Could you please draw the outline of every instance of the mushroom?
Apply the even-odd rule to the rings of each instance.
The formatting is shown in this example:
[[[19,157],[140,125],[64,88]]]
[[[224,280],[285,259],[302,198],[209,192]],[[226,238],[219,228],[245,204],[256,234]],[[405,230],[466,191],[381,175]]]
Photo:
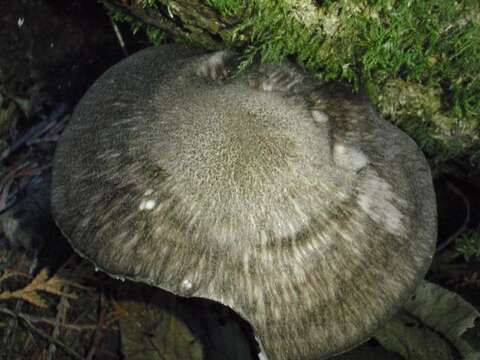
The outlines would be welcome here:
[[[429,166],[420,150],[405,133],[380,118],[364,95],[356,95],[344,85],[319,82],[290,63],[256,65],[243,74],[227,78],[234,57],[226,51],[209,55],[183,45],[171,45],[143,50],[109,69],[88,91],[77,106],[57,148],[54,162],[52,203],[55,220],[77,253],[113,277],[146,283],[184,297],[206,298],[228,306],[250,323],[270,360],[323,359],[363,343],[388,320],[412,293],[431,262],[436,236],[436,205]]]

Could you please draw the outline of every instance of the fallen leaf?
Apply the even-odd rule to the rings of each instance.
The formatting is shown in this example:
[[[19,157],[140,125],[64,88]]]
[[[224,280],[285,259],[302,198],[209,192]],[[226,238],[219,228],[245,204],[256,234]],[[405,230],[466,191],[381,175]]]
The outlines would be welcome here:
[[[408,360],[446,360],[455,359],[454,353],[458,352],[464,360],[480,360],[480,313],[470,304],[457,294],[425,280],[417,289],[415,294],[404,306],[402,311],[386,325],[383,329],[376,333],[375,338],[387,349],[398,353]]]

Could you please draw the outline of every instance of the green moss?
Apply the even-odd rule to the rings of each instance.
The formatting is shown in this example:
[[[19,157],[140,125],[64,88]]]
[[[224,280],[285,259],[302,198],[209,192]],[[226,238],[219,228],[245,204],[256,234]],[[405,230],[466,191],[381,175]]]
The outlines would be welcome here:
[[[137,2],[145,8],[148,7],[156,7],[156,6],[158,2],[157,0],[140,0]]]
[[[464,257],[466,261],[475,260],[480,260],[480,229],[475,230],[471,230],[467,231],[461,236],[457,239],[455,244],[456,251]]]
[[[363,84],[381,110],[415,138],[421,147],[432,155],[444,159],[458,155],[479,140],[480,96],[480,16],[478,1],[446,2],[442,0],[422,1],[398,0],[345,1],[323,1],[322,7],[310,9],[312,14],[301,17],[295,14],[297,0],[284,0],[281,4],[265,0],[257,0],[257,10],[254,17],[248,20],[241,31],[250,28],[251,44],[246,53],[248,61],[257,53],[266,61],[280,61],[286,56],[293,55],[309,70],[316,73],[320,78],[349,81],[357,88]],[[399,91],[403,94],[402,103],[394,104]],[[303,18],[317,19],[315,23],[307,22]],[[391,84],[402,84],[403,90]]]
[[[378,108],[382,115],[405,130],[414,137],[427,153],[442,158],[447,158],[460,155],[469,141],[470,135],[475,133],[476,122],[467,120],[461,121],[451,112],[444,112],[442,106],[442,88],[433,86],[429,87],[415,82],[410,82],[399,79],[389,80],[383,87],[372,88],[370,95],[375,99]]]
[[[167,37],[166,36],[165,32],[153,26],[147,25],[145,29],[148,39],[156,46],[165,43]]]
[[[129,24],[133,34],[135,34],[139,31],[145,31],[148,38],[152,43],[157,46],[165,42],[166,38],[165,32],[153,26],[146,24],[135,18],[125,13],[120,11],[116,11],[111,8],[107,8],[113,21],[118,22],[124,22]],[[154,2],[154,0],[149,0],[150,2]]]
[[[321,79],[348,81],[357,89],[364,86],[382,113],[409,133],[428,154],[442,160],[463,154],[480,141],[480,8],[478,0],[449,1],[441,0],[420,1],[404,0],[323,0],[317,7],[316,2],[303,0],[248,0],[249,15],[237,22],[226,32],[207,19],[191,20],[199,23],[199,27],[185,25],[192,33],[192,40],[201,39],[202,29],[215,34],[218,30],[227,47],[240,47],[244,55],[243,67],[248,66],[258,54],[263,61],[279,62],[287,56],[295,57],[298,62]],[[224,16],[241,16],[246,2],[238,0],[207,0],[207,4]],[[142,6],[168,8],[183,20],[173,0],[141,0]]]
[[[238,15],[243,9],[244,7],[244,3],[243,1],[235,0],[207,0],[207,3],[218,11],[222,15],[226,17],[230,17]]]

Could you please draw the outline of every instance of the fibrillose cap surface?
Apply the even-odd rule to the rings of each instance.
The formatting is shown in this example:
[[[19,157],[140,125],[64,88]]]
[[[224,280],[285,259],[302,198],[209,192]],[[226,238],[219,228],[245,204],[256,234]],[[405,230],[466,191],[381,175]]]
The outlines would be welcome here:
[[[182,296],[207,298],[229,306],[251,323],[270,359],[321,359],[362,343],[395,313],[425,273],[431,259],[436,235],[435,201],[430,172],[423,155],[411,139],[400,130],[379,118],[365,98],[353,95],[340,86],[328,85],[308,88],[314,81],[287,64],[258,66],[234,79],[210,80],[225,74],[222,55],[202,55],[199,51],[178,45],[143,50],[111,68],[92,86],[76,108],[58,146],[54,162],[52,202],[55,220],[76,251],[110,275],[147,283]]]

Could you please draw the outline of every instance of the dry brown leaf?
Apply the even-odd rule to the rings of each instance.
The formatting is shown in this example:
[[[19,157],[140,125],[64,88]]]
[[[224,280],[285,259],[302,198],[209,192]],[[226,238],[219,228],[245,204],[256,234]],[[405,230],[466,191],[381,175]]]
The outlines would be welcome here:
[[[66,292],[62,289],[67,286],[68,282],[63,281],[63,279],[56,275],[49,278],[48,275],[48,268],[43,268],[24,288],[13,291],[6,291],[0,292],[0,300],[19,299],[28,302],[37,307],[46,308],[48,305],[38,292],[43,291],[55,295],[72,299],[77,299],[76,294]],[[1,279],[7,277],[3,275]]]
[[[113,301],[114,305],[114,309],[111,315],[111,317],[110,321],[115,321],[123,318],[126,316],[128,316],[128,311],[125,306],[115,301]]]
[[[71,299],[75,299],[78,297],[73,293],[68,293],[62,290],[67,285],[62,278],[61,278],[56,275],[54,275],[43,284],[39,287],[39,290],[45,291],[45,292],[56,295],[65,297]]]
[[[10,300],[14,299],[21,300],[28,302],[37,307],[46,308],[47,306],[46,302],[34,291],[26,291],[25,288],[12,292],[8,291],[0,292],[0,300]]]

